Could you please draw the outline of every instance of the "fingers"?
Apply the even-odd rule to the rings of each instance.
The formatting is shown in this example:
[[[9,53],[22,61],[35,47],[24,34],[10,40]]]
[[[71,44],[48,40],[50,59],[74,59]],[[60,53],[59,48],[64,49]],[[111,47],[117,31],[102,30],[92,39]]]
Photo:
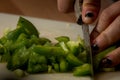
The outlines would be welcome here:
[[[100,8],[100,1],[102,0],[83,0],[82,13],[82,18],[84,22],[88,24],[94,22],[96,19],[98,15]],[[74,4],[75,0],[57,0],[58,5],[58,9],[60,12],[64,12],[64,13],[73,11],[74,7]]]
[[[76,0],[57,0],[58,8],[59,11],[62,12],[66,13],[67,12],[73,11],[74,5],[74,1]]]
[[[106,48],[111,45],[120,40],[120,35],[119,37],[120,33],[120,14],[107,28],[103,31],[102,32],[93,42],[93,43],[95,46],[93,47],[96,47],[96,46],[100,49],[98,50],[102,50]],[[95,48],[93,48],[93,49],[94,49]]]
[[[120,13],[119,6],[120,8],[120,1],[119,1],[115,3],[109,7],[103,10],[100,16],[100,18],[97,25],[95,30],[99,32],[100,33],[106,29],[109,25]]]
[[[107,55],[106,56],[103,60],[102,60],[100,65],[103,67],[112,67],[117,65],[120,64],[120,47],[119,47]]]
[[[83,0],[82,13],[82,18],[84,22],[88,24],[94,22],[96,19],[98,15],[100,8],[100,1],[102,0]]]
[[[119,31],[120,27],[120,21],[119,23],[120,19],[120,11],[119,9],[120,5],[120,1],[119,1],[115,3],[109,7],[104,10],[100,16],[100,18],[98,22],[98,23],[93,31],[92,30],[91,37],[91,41],[93,45],[93,51],[94,49],[98,49],[98,48],[102,50],[105,49],[105,48],[119,40],[120,40],[120,37],[118,36],[120,33],[120,29]],[[112,13],[111,11],[112,9]]]

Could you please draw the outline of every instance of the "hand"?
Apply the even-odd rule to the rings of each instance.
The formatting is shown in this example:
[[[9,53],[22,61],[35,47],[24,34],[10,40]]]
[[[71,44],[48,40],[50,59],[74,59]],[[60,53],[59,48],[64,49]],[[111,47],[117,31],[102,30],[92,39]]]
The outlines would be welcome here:
[[[120,8],[119,10],[120,5],[120,1],[118,1],[114,3],[102,11],[102,12],[99,18],[98,23],[91,34],[91,39],[93,46],[93,50],[95,51],[99,51],[103,50],[113,44],[119,41],[120,41]],[[107,55],[106,56],[102,61],[102,66],[105,67],[112,67],[117,65],[120,64],[120,47],[119,47]]]
[[[82,11],[82,18],[84,22],[88,24],[94,22],[96,19],[98,15],[100,8],[100,0],[83,0]],[[69,12],[73,11],[74,7],[75,0],[57,0],[58,4],[58,10],[61,12]]]
[[[102,11],[98,20],[98,22],[94,30],[92,31],[91,36],[92,47],[94,51],[101,51],[113,44],[119,41],[120,39],[120,11],[119,6],[120,8],[120,1],[118,1],[114,3]],[[100,8],[100,0],[84,0],[83,3],[82,14],[82,18],[84,22],[89,24],[90,23],[94,22],[98,15]],[[117,65],[120,64],[120,47],[119,47],[107,55],[106,56],[102,61],[103,68],[104,67],[112,67]],[[62,12],[66,12],[73,11],[74,1],[76,0],[57,0],[58,2],[58,10]],[[92,15],[94,16],[91,16]]]

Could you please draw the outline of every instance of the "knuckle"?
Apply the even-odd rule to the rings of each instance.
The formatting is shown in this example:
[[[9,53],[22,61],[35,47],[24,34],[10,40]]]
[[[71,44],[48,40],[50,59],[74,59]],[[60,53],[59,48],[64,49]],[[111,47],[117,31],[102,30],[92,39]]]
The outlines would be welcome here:
[[[112,13],[108,10],[110,9],[104,9],[101,14],[101,18],[102,16],[103,20],[106,19],[110,17],[110,13]],[[108,14],[109,14],[109,15],[108,16]]]
[[[100,26],[98,27],[103,27],[103,28],[107,26],[105,25],[109,24],[107,23],[111,21],[111,17],[112,17],[109,11],[110,10],[103,10],[100,16],[99,20],[99,24]]]
[[[110,38],[109,36],[104,30],[102,33],[103,42],[107,45],[109,46],[110,44],[111,46],[112,40],[111,36]]]

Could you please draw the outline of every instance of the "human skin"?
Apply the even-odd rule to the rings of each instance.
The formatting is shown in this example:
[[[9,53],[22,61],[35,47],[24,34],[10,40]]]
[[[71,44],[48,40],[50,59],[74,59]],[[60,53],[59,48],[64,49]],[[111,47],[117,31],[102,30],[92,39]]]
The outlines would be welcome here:
[[[94,22],[96,19],[98,15],[100,8],[100,0],[85,0],[83,1],[82,10],[82,18],[84,22],[88,24]],[[57,0],[58,4],[58,10],[61,12],[68,13],[66,12],[74,11],[73,8],[74,10],[73,6],[74,7],[75,0]],[[92,14],[92,16],[89,16],[89,14]]]
[[[90,36],[91,38],[91,45],[93,50],[97,52],[100,51],[101,51],[114,44],[120,40],[120,11],[120,0],[118,0],[118,1],[112,4],[103,10],[100,15],[97,23],[95,27]],[[100,8],[100,0],[83,0],[82,11],[82,21],[83,19],[84,23],[89,24],[94,22],[98,16]],[[107,55],[105,57],[102,61],[103,67],[105,66],[106,67],[116,66],[116,65],[120,64],[120,47],[118,47],[118,48],[111,52]],[[73,11],[74,1],[75,0],[57,0],[58,4],[58,9],[60,12],[64,12],[66,13],[72,11]]]

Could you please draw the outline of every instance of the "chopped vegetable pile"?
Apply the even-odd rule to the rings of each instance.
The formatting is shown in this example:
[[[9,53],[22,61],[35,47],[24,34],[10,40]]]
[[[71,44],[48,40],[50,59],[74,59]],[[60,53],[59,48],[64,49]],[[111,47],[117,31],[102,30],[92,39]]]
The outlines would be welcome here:
[[[59,36],[55,38],[58,42],[53,44],[51,40],[47,38],[43,37],[40,37],[39,34],[38,30],[35,27],[31,22],[20,16],[16,29],[10,31],[0,38],[0,62],[7,62],[7,66],[8,70],[14,71],[16,73],[22,73],[18,75],[21,76],[22,76],[23,73],[26,72],[30,74],[40,73],[44,73],[65,72],[73,72],[73,75],[76,76],[87,76],[91,75],[91,66],[88,62],[90,61],[87,58],[87,54],[84,45],[84,40],[79,36],[78,40],[77,41],[73,41],[67,36]],[[102,54],[96,56],[94,62],[95,60],[95,69],[98,69],[99,62],[106,53],[104,52],[102,52]],[[113,47],[109,50],[113,50],[115,48]]]

